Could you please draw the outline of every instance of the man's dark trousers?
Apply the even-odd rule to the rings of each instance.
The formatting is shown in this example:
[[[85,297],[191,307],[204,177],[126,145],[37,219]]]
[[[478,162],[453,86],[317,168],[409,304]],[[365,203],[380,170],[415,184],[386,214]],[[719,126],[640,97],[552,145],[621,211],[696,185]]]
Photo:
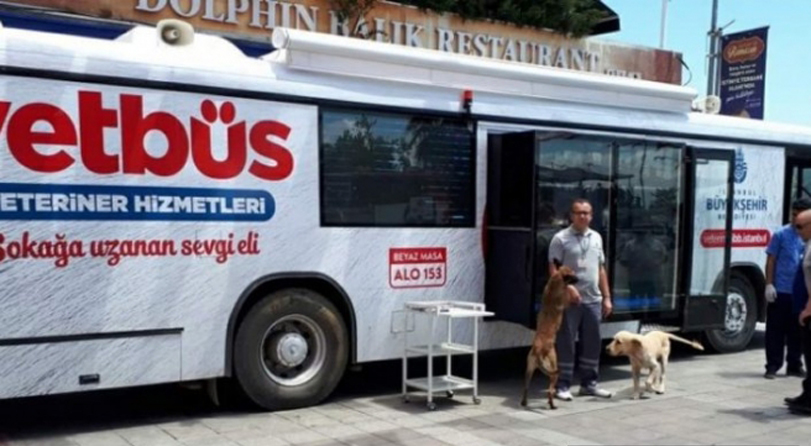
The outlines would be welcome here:
[[[786,402],[788,403],[790,410],[802,412],[807,414],[811,414],[811,372],[802,380],[802,392],[799,396],[792,398],[786,398]],[[800,329],[800,334],[804,359],[808,365],[811,360],[811,318],[807,318],[804,324]]]
[[[789,294],[778,293],[777,298],[774,302],[768,304],[767,309],[766,334],[766,351],[767,361],[766,368],[767,372],[775,373],[782,368],[785,356],[788,371],[799,371],[803,365],[800,361],[802,353],[800,327],[796,315],[793,310],[793,297]]]
[[[801,264],[795,277],[793,287],[793,314],[798,324],[799,322],[799,316],[806,305],[808,300],[808,292],[805,281],[803,269]],[[802,383],[802,392],[800,396],[786,399],[790,407],[800,411],[808,412],[811,411],[811,373],[808,373]],[[803,323],[800,329],[800,335],[803,354],[806,365],[809,365],[811,360],[811,318],[806,318]]]
[[[805,324],[800,328],[801,336],[800,334],[801,340],[804,360],[807,365],[811,359],[811,318],[805,319]],[[802,383],[802,399],[803,399],[806,407],[811,407],[811,373],[808,373]],[[799,321],[797,316],[796,321],[797,327]]]

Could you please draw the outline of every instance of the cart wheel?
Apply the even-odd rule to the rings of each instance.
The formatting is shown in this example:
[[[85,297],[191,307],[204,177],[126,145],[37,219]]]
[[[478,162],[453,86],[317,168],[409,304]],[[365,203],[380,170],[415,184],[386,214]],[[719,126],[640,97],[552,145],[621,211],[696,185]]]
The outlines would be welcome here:
[[[427,406],[428,410],[432,411],[436,410],[436,404],[433,402],[431,402],[427,404]]]
[[[481,404],[481,399],[477,397],[473,397],[473,400],[474,404],[479,405]]]
[[[453,398],[454,396],[454,392],[449,390],[450,391],[446,391],[446,394],[448,398]]]

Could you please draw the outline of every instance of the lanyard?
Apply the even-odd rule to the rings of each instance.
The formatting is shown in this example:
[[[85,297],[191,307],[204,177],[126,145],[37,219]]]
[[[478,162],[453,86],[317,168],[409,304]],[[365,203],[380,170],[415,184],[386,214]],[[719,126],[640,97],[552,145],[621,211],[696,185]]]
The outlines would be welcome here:
[[[581,259],[585,259],[586,255],[590,249],[591,241],[590,234],[586,233],[578,236],[578,240],[580,248],[581,254]],[[585,248],[583,242],[585,238],[586,243]]]

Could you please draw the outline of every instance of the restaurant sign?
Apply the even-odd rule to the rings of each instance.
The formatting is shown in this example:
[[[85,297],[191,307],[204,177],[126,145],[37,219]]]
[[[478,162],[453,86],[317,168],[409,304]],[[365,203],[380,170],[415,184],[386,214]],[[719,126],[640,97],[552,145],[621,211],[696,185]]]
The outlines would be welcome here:
[[[260,0],[13,0],[12,2],[122,21],[153,24],[164,18],[184,19],[201,31],[216,32],[230,37],[270,42],[271,31],[277,26],[340,35],[363,35],[370,39],[395,44],[566,69],[643,79],[674,84],[681,84],[680,53],[605,41],[596,38],[572,39],[551,31],[512,26],[501,22],[464,19],[454,14],[438,14],[386,1],[379,1],[366,17],[354,23],[342,23],[330,0],[298,0],[282,1]]]

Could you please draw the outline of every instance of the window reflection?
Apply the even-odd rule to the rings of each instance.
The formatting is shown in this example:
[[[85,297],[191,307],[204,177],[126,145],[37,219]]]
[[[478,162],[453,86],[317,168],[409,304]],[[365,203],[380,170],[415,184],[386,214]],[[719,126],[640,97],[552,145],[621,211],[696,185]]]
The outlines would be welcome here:
[[[538,293],[542,291],[548,277],[548,246],[556,232],[570,224],[570,204],[576,198],[586,198],[591,202],[593,209],[592,229],[600,233],[606,247],[609,242],[610,203],[609,198],[612,158],[611,142],[606,140],[588,139],[580,136],[543,141],[536,157],[538,202],[536,218],[537,226],[536,270],[539,281]]]
[[[473,227],[475,223],[474,133],[465,120],[346,110],[323,109],[321,116],[322,223],[329,226],[403,226]]]
[[[680,152],[677,147],[647,142],[620,144],[618,150],[618,160],[616,212],[616,259],[613,284],[615,295],[614,303],[617,312],[652,309],[672,309],[675,305],[675,281],[679,199],[679,187],[681,176]]]
[[[679,147],[660,143],[577,136],[542,141],[537,148],[537,203],[536,220],[538,293],[542,291],[548,277],[548,246],[556,232],[569,225],[569,206],[574,198],[587,198],[592,204],[594,212],[591,227],[602,235],[609,263],[610,282],[616,313],[644,310],[666,310],[675,307],[675,280],[681,172],[681,151]],[[612,212],[615,212],[614,228],[610,227]]]

